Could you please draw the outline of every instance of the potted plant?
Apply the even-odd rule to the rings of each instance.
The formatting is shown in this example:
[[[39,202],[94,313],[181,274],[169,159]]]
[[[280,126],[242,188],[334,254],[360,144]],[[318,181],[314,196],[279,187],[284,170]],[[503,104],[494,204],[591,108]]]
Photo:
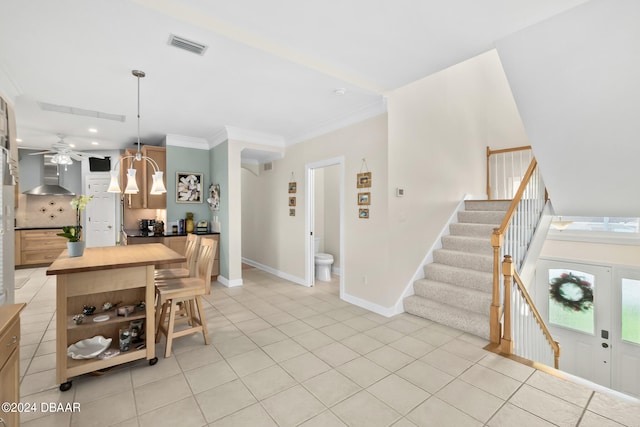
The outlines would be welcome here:
[[[93,196],[82,195],[72,199],[70,203],[75,212],[76,224],[72,226],[62,226],[63,233],[56,234],[69,240],[67,244],[69,257],[78,257],[83,255],[85,243],[82,239],[81,212],[85,209],[87,204],[93,199]]]

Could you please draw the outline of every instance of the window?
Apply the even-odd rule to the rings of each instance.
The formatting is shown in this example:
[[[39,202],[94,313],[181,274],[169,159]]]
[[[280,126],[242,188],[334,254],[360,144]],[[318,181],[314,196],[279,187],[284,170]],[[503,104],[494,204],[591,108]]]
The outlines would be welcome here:
[[[564,269],[548,269],[549,295],[549,323],[593,335],[594,331],[594,310],[593,306],[595,277],[594,275],[576,270]]]

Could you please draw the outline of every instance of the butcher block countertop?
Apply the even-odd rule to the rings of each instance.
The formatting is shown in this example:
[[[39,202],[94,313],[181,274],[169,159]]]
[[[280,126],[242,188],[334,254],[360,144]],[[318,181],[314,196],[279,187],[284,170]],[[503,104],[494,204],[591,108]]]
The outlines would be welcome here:
[[[63,251],[47,270],[45,275],[56,275],[123,268],[156,264],[176,263],[185,262],[186,258],[162,244],[158,243],[136,245],[105,247],[85,248],[83,256],[70,258],[67,249]]]

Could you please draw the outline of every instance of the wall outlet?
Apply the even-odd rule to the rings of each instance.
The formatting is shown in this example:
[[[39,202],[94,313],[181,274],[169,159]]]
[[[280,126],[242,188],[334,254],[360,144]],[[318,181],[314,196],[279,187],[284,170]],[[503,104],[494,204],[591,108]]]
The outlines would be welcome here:
[[[405,189],[400,187],[396,188],[396,196],[399,197],[403,197],[405,193]]]

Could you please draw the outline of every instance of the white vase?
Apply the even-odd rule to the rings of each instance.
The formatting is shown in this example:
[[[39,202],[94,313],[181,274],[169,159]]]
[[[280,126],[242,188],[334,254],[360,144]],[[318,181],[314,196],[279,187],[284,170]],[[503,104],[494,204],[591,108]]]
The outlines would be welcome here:
[[[84,250],[85,246],[85,242],[83,241],[79,241],[75,242],[67,242],[67,245],[69,257],[79,257],[83,255]]]

